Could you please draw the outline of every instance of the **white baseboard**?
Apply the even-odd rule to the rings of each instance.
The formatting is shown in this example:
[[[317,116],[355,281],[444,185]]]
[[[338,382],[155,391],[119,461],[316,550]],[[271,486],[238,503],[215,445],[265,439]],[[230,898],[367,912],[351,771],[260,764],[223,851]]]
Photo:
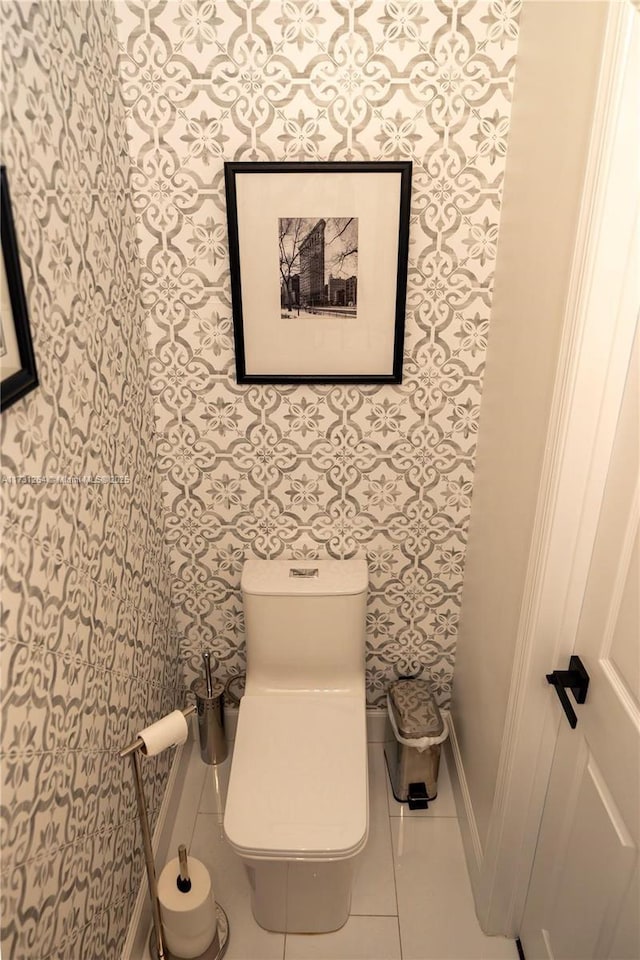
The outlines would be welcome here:
[[[449,729],[448,751],[449,768],[468,871],[476,906],[481,902],[480,891],[480,885],[483,860],[483,852],[472,804],[471,797],[467,782],[455,728],[451,714],[447,718]]]
[[[231,708],[225,706],[224,711],[224,724],[226,737],[228,741],[235,741],[239,710],[235,707]]]
[[[385,738],[387,711],[385,708],[374,708],[366,710],[367,728],[367,738],[368,742],[384,742]]]

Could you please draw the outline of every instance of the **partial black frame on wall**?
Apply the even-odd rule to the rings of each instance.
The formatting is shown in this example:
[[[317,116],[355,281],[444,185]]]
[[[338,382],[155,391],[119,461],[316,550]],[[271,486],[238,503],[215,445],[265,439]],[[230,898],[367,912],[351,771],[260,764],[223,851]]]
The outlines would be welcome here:
[[[284,384],[309,383],[401,383],[405,320],[412,161],[354,162],[314,162],[225,162],[225,176],[237,382],[243,383]],[[318,174],[390,174],[398,175],[398,205],[397,239],[395,235],[396,224],[382,232],[389,238],[389,248],[394,253],[390,263],[369,264],[369,271],[395,271],[395,298],[382,322],[393,327],[393,342],[388,351],[389,359],[382,372],[336,372],[329,369],[311,372],[298,372],[290,369],[262,371],[247,365],[248,339],[252,337],[251,324],[247,308],[247,285],[256,282],[256,269],[263,258],[256,255],[248,257],[245,250],[245,263],[241,257],[241,250],[248,232],[254,232],[248,221],[254,217],[246,212],[239,218],[239,201],[238,178],[247,175],[298,174],[308,177]],[[256,232],[260,231],[260,216],[263,210],[262,199],[267,200],[270,191],[264,190],[256,207]],[[275,252],[269,247],[267,238],[263,236],[261,254],[269,258]],[[264,307],[252,310],[254,326],[258,314],[264,315]],[[300,195],[295,192],[293,207],[300,210]],[[278,214],[287,215],[290,209],[282,209]],[[307,188],[312,188],[313,181],[309,181]],[[386,242],[383,236],[379,243]]]
[[[0,410],[4,410],[36,387],[39,383],[29,323],[28,311],[22,278],[6,170],[5,166],[0,166],[0,219],[3,261],[8,293],[8,305],[10,309],[10,315],[0,317],[3,328],[0,346],[3,350],[7,349],[7,335],[14,341],[14,333],[20,368],[3,379],[0,385]]]

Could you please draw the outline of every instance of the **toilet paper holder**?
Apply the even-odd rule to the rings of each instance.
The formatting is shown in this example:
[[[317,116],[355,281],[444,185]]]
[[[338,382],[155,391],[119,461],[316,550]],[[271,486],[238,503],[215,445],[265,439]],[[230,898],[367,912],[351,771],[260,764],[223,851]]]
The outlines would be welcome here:
[[[152,960],[184,960],[171,953],[165,945],[163,933],[157,881],[148,816],[143,787],[140,757],[145,751],[145,742],[140,735],[120,752],[120,758],[131,757],[136,797],[141,828],[153,922],[149,945]],[[198,957],[190,960],[221,960],[227,948],[229,933],[229,923],[225,912],[216,901],[217,931],[213,941],[207,950]],[[196,712],[196,705],[190,705],[182,710],[184,717],[188,718]]]

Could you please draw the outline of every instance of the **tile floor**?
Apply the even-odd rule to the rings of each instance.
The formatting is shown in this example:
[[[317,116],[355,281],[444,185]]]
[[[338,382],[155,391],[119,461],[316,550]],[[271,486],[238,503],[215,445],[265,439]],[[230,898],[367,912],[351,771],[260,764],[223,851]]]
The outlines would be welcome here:
[[[388,782],[382,743],[369,743],[370,806],[370,831],[368,843],[360,859],[353,892],[350,918],[344,927],[335,933],[319,935],[289,935],[270,933],[257,926],[251,912],[248,882],[241,864],[224,840],[222,822],[230,758],[217,767],[208,767],[190,847],[192,854],[206,863],[212,875],[216,897],[225,910],[231,924],[227,960],[518,960],[515,941],[483,935],[475,915],[446,759],[441,764],[438,798],[424,811],[412,811],[395,801]]]

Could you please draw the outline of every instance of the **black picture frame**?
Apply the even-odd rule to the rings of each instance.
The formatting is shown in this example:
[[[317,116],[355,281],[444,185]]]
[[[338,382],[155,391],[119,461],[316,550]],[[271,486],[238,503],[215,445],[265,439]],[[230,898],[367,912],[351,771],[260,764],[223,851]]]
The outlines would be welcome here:
[[[38,386],[39,382],[31,334],[26,300],[20,265],[19,254],[13,217],[6,167],[2,165],[0,169],[0,220],[3,264],[2,271],[4,275],[0,277],[3,287],[0,312],[0,355],[2,375],[0,385],[0,410],[3,411]]]
[[[224,164],[237,382],[242,384],[351,383],[402,383],[412,166],[411,161],[355,162],[257,162],[231,161]],[[340,276],[326,275],[325,251],[335,251],[342,242],[339,257],[343,257]],[[346,277],[354,250],[339,235],[343,222],[347,231],[355,231],[355,274]],[[297,245],[299,258],[297,279],[290,262]],[[311,247],[323,249],[321,266]],[[340,258],[332,253],[334,266]]]

